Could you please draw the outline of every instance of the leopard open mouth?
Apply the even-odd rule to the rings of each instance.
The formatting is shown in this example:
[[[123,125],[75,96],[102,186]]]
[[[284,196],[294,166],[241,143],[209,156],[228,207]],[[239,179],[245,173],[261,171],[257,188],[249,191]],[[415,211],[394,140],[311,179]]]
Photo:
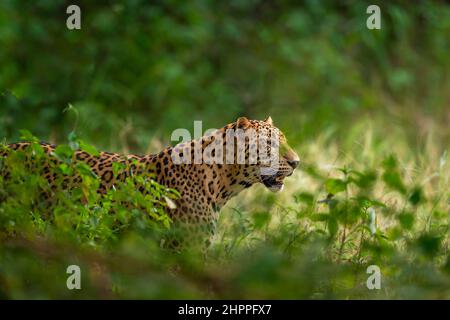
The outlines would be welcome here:
[[[262,182],[269,190],[273,192],[277,192],[281,191],[284,187],[284,181],[283,183],[284,176],[268,176],[264,178],[263,178]]]

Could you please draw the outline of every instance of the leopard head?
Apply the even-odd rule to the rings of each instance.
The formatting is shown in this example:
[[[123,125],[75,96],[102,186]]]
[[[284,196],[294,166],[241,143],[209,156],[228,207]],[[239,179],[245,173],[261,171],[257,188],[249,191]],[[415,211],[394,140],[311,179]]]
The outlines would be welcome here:
[[[239,151],[243,152],[245,158],[244,175],[246,171],[248,176],[253,177],[254,181],[262,183],[272,192],[277,192],[282,190],[284,186],[284,179],[292,174],[300,162],[299,157],[295,151],[290,147],[284,134],[274,125],[271,116],[262,121],[256,120],[249,120],[244,117],[240,117],[236,122],[234,127],[243,131],[242,135],[245,137],[245,144],[237,145],[237,157],[239,157]]]

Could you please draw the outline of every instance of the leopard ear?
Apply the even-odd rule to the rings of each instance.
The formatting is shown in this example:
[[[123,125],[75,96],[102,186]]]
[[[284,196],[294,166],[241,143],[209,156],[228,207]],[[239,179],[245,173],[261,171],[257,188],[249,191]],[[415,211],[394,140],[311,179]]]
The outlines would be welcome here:
[[[270,125],[273,125],[273,122],[271,117],[269,116],[263,121],[266,123]]]
[[[250,125],[250,121],[245,117],[241,117],[237,119],[236,123],[238,128],[245,129],[249,127]]]

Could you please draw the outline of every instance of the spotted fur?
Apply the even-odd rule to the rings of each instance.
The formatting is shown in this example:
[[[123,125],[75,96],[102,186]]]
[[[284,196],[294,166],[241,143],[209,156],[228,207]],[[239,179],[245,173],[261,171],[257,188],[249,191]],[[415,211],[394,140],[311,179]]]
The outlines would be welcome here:
[[[76,159],[85,162],[100,179],[100,186],[98,192],[104,193],[117,183],[117,179],[122,180],[126,177],[126,173],[114,178],[113,172],[113,162],[123,163],[129,169],[135,160],[147,171],[154,174],[155,181],[170,188],[177,190],[181,195],[179,199],[175,200],[176,208],[169,209],[168,213],[173,221],[188,228],[203,229],[208,235],[213,235],[220,210],[230,198],[234,197],[242,190],[250,187],[256,183],[262,183],[272,191],[282,190],[284,178],[291,175],[299,162],[297,154],[289,147],[283,134],[272,123],[272,119],[270,117],[263,121],[241,118],[199,139],[169,147],[156,154],[142,156],[132,155],[122,155],[114,153],[102,152],[97,157],[81,150],[75,153]],[[278,170],[268,175],[261,175],[262,163],[228,164],[207,163],[195,164],[174,164],[173,157],[175,152],[179,155],[186,151],[191,150],[191,160],[195,159],[195,144],[200,144],[202,153],[209,146],[220,141],[219,137],[225,137],[226,129],[241,129],[245,131],[251,128],[258,134],[268,138],[274,135],[278,136],[281,151]],[[11,150],[23,150],[30,144],[25,142],[8,145]],[[44,168],[43,175],[50,183],[55,182],[55,176],[51,171]],[[46,153],[50,154],[56,149],[54,145],[42,143],[41,145]],[[257,146],[248,144],[244,146],[246,161],[249,156],[249,150]],[[228,149],[225,141],[223,146],[224,153]],[[74,183],[78,182],[76,177]]]

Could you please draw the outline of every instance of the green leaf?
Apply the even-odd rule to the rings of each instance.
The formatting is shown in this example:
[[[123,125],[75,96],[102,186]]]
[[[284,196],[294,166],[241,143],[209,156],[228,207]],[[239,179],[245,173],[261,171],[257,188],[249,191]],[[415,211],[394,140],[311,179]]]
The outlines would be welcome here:
[[[439,251],[441,247],[441,237],[431,234],[424,234],[417,239],[417,244],[420,250],[426,255],[430,257],[434,257]]]
[[[72,175],[73,171],[73,169],[65,163],[63,163],[59,165],[59,168],[64,175]]]
[[[357,197],[352,197],[351,199],[355,201],[359,206],[363,208],[376,207],[381,207],[385,208],[386,206],[385,204],[377,200],[366,198],[368,197],[359,196]]]
[[[394,190],[398,191],[403,194],[407,193],[406,192],[406,188],[403,183],[399,173],[395,171],[386,171],[383,175],[383,180],[386,184],[389,187]]]
[[[21,130],[19,130],[20,135],[20,139],[26,141],[34,142],[38,142],[39,140],[38,138],[34,136],[31,132],[25,129]]]
[[[388,157],[384,159],[382,163],[383,167],[387,170],[392,169],[396,169],[398,165],[398,163],[397,158],[393,155],[389,155]]]
[[[96,157],[100,156],[100,154],[97,149],[93,146],[88,144],[81,140],[79,140],[79,145],[80,149],[88,153],[93,156],[97,156]]]
[[[268,224],[271,218],[271,216],[269,212],[265,211],[263,212],[258,212],[252,215],[253,219],[254,225],[256,229],[260,229]]]
[[[310,206],[313,205],[314,201],[314,195],[310,193],[302,192],[294,195],[294,199],[296,203],[304,203]]]
[[[411,204],[415,206],[419,204],[422,200],[423,199],[422,190],[420,187],[415,187],[411,193],[408,199],[408,200]]]
[[[79,174],[83,176],[87,176],[95,178],[97,178],[96,174],[95,174],[87,164],[80,162],[76,164],[76,168]]]
[[[65,159],[71,158],[73,155],[73,150],[67,145],[62,144],[60,145],[59,145],[55,148],[54,153],[55,154],[60,158]]]
[[[338,223],[336,219],[332,218],[331,217],[328,221],[328,224],[327,224],[330,236],[330,237],[334,237],[337,233],[338,229]]]
[[[34,142],[32,143],[31,144],[31,148],[34,154],[39,157],[43,156],[45,153],[42,147],[39,143]]]
[[[414,224],[415,218],[413,214],[409,213],[403,213],[398,216],[398,219],[402,227],[408,230],[411,230]]]
[[[376,181],[377,177],[377,175],[375,171],[370,171],[370,170],[363,173],[355,171],[352,172],[353,177],[352,175],[351,181],[355,183],[356,185],[362,189],[368,189],[372,187]]]
[[[385,170],[382,177],[387,186],[394,190],[406,195],[406,188],[403,182],[400,174],[398,170],[398,163],[396,158],[392,155],[384,160],[382,164]]]
[[[347,182],[344,181],[340,179],[328,179],[325,183],[325,187],[327,192],[333,195],[346,190]]]
[[[69,144],[70,148],[75,151],[79,149],[79,143],[76,135],[75,132],[72,131],[68,136]]]
[[[113,162],[112,165],[114,177],[117,177],[119,173],[121,173],[126,167],[124,163],[117,162]]]

